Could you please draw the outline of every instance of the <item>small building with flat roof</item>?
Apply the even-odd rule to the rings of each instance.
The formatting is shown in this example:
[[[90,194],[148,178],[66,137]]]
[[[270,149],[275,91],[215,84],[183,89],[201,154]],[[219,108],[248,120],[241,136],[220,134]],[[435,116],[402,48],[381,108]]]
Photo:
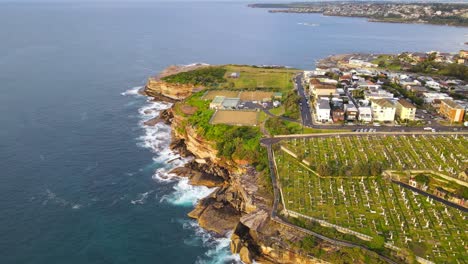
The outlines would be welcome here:
[[[218,109],[222,108],[222,104],[225,98],[225,96],[215,96],[211,103],[210,102],[209,108],[212,109]]]
[[[224,98],[223,102],[222,103],[222,108],[225,109],[237,109],[238,106],[240,102],[240,98]]]

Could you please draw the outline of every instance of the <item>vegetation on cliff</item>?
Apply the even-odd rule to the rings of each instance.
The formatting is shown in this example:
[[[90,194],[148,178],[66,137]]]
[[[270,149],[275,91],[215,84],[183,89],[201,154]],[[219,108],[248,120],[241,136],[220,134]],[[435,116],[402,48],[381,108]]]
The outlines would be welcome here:
[[[267,169],[268,162],[265,148],[260,147],[260,141],[262,134],[258,127],[236,126],[231,126],[223,124],[210,124],[209,122],[215,110],[209,109],[209,101],[201,99],[203,92],[198,92],[189,97],[183,102],[178,103],[174,108],[177,114],[186,117],[187,124],[195,128],[200,136],[209,141],[213,142],[218,152],[219,156],[223,157],[229,160],[243,160],[255,166],[258,171],[261,172]],[[181,108],[185,105],[198,109],[193,114],[189,115],[183,113]]]
[[[226,69],[222,67],[205,67],[190,71],[177,73],[177,74],[167,76],[162,78],[162,80],[169,83],[188,84],[208,86],[213,86],[217,84],[225,82],[224,76],[226,72]]]

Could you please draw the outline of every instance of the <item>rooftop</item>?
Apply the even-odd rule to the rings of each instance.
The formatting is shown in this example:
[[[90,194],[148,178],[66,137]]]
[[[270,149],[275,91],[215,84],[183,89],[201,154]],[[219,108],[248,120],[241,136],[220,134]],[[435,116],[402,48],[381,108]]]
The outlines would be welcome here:
[[[330,104],[328,100],[320,100],[319,103],[318,107],[321,109],[330,109]]]
[[[224,101],[225,97],[226,96],[215,96],[215,97],[212,101],[212,103],[219,104],[220,104]]]
[[[449,99],[444,99],[440,101],[442,102],[440,103],[444,103],[448,105],[449,107],[459,109],[464,109],[464,108],[455,102]]]
[[[222,103],[223,107],[228,108],[233,108],[237,107],[240,101],[240,98],[225,98]]]
[[[391,100],[385,99],[375,99],[371,100],[373,104],[376,104],[380,106],[381,107],[386,107],[390,108],[394,107],[394,105]]]
[[[400,99],[399,98],[398,103],[401,105],[406,108],[416,108],[413,104],[408,101],[404,99]]]

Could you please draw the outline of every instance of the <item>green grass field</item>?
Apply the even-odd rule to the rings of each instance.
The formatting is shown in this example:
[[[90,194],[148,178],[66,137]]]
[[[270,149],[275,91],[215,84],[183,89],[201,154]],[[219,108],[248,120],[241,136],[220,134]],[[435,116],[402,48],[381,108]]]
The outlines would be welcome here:
[[[234,87],[229,88],[244,89],[271,89],[279,91],[287,91],[293,88],[293,85],[291,79],[299,70],[293,69],[278,69],[260,68],[249,66],[244,66],[228,65],[223,67],[227,70],[225,75],[225,79],[227,79],[228,83],[230,82],[234,83]],[[229,78],[229,75],[234,72],[240,72],[240,78]]]
[[[468,138],[461,136],[434,136],[416,138],[390,137],[371,137],[359,136],[319,138],[313,138],[301,140],[288,140],[280,143],[295,155],[302,154],[299,159],[281,149],[275,151],[275,157],[285,205],[286,209],[373,237],[380,236],[387,242],[397,247],[410,249],[418,256],[439,263],[466,263],[468,258],[466,247],[468,225],[466,220],[468,214],[411,191],[380,176],[359,177],[353,176],[320,176],[311,168],[323,160],[333,160],[352,163],[371,157],[386,160],[385,155],[389,155],[392,162],[389,166],[400,170],[413,169],[413,163],[418,168],[433,168],[438,169],[441,165],[442,171],[460,158],[466,166],[468,154],[466,148]],[[447,158],[434,157],[438,150],[454,151],[455,155],[445,154]],[[310,163],[310,167],[303,163],[303,159]],[[399,165],[398,159],[407,161]]]

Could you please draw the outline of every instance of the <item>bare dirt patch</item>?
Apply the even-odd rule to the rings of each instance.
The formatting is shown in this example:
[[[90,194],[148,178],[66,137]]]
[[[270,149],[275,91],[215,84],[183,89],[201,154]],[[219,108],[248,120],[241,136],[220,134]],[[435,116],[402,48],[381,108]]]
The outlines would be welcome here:
[[[265,98],[272,98],[272,97],[274,93],[272,92],[254,91],[245,91],[240,94],[240,99],[243,101],[260,101]]]
[[[214,115],[211,121],[212,124],[226,124],[230,125],[249,126],[256,126],[258,123],[258,119],[259,111],[246,111],[218,110]]]

